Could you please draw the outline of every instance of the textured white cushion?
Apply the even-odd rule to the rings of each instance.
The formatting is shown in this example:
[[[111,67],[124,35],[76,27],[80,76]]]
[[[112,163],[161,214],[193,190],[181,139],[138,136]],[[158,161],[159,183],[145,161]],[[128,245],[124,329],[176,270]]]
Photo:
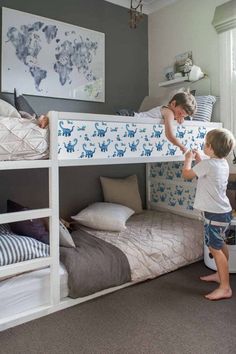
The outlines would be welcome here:
[[[60,246],[69,247],[76,247],[74,242],[70,233],[63,223],[60,220],[59,222],[59,228],[60,242]]]
[[[98,202],[91,205],[84,209],[76,215],[71,217],[72,219],[77,221],[81,224],[88,227],[99,230],[112,231],[120,231],[126,229],[126,225],[125,224],[127,220],[130,216],[134,214],[133,210],[125,206],[112,203]]]
[[[5,101],[1,99],[0,100],[0,116],[3,117],[8,117],[21,118],[21,116],[19,112],[17,111],[15,107]]]

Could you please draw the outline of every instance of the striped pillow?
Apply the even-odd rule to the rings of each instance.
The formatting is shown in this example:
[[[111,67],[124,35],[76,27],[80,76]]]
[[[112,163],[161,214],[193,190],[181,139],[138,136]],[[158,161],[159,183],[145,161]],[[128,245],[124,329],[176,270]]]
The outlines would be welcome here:
[[[196,96],[197,107],[197,111],[196,112],[192,117],[193,120],[202,121],[210,121],[211,119],[213,106],[216,101],[216,99],[215,97],[211,95],[206,95],[208,96]]]
[[[13,233],[8,225],[0,225],[0,266],[2,266],[15,263],[29,260],[37,258],[49,256],[49,247],[48,245],[29,237],[21,236]]]

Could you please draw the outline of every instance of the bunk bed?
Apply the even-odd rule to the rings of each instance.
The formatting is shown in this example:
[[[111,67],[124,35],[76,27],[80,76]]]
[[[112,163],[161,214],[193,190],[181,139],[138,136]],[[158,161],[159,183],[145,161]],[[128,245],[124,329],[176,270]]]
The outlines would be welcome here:
[[[25,220],[33,220],[39,218],[49,218],[50,253],[46,256],[0,267],[0,278],[6,278],[0,282],[0,330],[4,329],[77,304],[138,282],[158,276],[200,259],[203,252],[202,242],[199,236],[202,225],[198,220],[184,218],[178,215],[157,212],[153,210],[148,210],[130,217],[126,223],[127,229],[117,233],[111,232],[105,232],[81,226],[72,233],[73,239],[76,245],[88,236],[112,245],[123,252],[127,259],[130,267],[130,275],[113,283],[107,289],[107,284],[100,289],[94,289],[89,293],[71,294],[70,270],[60,263],[59,250],[59,168],[67,166],[75,166],[136,163],[147,163],[146,187],[147,191],[147,209],[156,209],[153,168],[151,164],[183,161],[183,156],[180,150],[173,146],[166,140],[163,125],[158,125],[151,119],[137,119],[129,117],[63,112],[49,112],[50,126],[50,157],[46,160],[35,160],[1,161],[0,170],[7,170],[37,168],[49,168],[49,208],[6,213],[0,215],[0,225]],[[187,121],[182,125],[175,125],[176,134],[187,148],[197,148],[202,150],[205,134],[210,130],[221,126],[221,123]],[[64,251],[60,253],[65,255],[65,247],[61,247]]]
[[[50,256],[4,266],[0,268],[0,277],[11,277],[2,281],[1,302],[5,310],[1,315],[0,325],[2,329],[18,324],[78,303],[131,284],[151,278],[199,259],[202,255],[202,245],[199,239],[199,231],[201,227],[198,221],[189,219],[182,224],[183,217],[176,215],[172,215],[170,223],[178,226],[184,234],[185,239],[179,240],[175,233],[171,232],[171,228],[165,227],[169,215],[159,213],[158,220],[153,229],[160,224],[158,239],[152,245],[152,259],[148,250],[147,255],[141,254],[137,257],[133,257],[131,248],[127,251],[126,245],[122,245],[122,230],[117,237],[110,233],[93,230],[92,235],[119,247],[127,255],[131,269],[131,281],[87,296],[74,299],[67,297],[69,290],[67,284],[68,273],[59,261],[59,241],[57,235],[59,234],[58,187],[59,183],[58,174],[59,167],[68,166],[131,163],[147,163],[147,186],[148,206],[154,207],[151,193],[150,162],[183,161],[183,155],[166,140],[164,136],[163,126],[155,124],[152,120],[112,116],[62,112],[50,112],[50,159],[46,160],[25,161],[1,161],[1,169],[34,168],[49,168],[50,192],[50,204],[48,209],[28,210],[0,215],[0,223],[5,225],[9,222],[42,217],[49,217],[50,243]],[[188,121],[181,126],[175,125],[176,134],[189,149],[194,147],[202,149],[204,137],[208,130],[221,126],[221,123],[208,123]],[[147,213],[134,215],[127,223],[130,240],[136,239],[138,249],[142,246],[148,248],[135,230],[134,223],[139,231],[141,225],[147,230],[150,219],[153,226],[154,211],[147,211]],[[38,295],[29,307],[30,302],[12,306],[9,293],[14,293],[15,298],[19,288]],[[164,247],[165,252],[160,255],[158,250],[163,240],[160,236],[160,232],[170,236],[165,238]],[[146,267],[142,274],[138,274],[140,263],[146,263]],[[43,284],[47,284],[41,295],[39,290]],[[28,280],[31,279],[31,288],[27,288]],[[184,254],[179,253],[178,248],[184,250]],[[81,232],[92,232],[85,228]],[[169,259],[167,263],[163,262],[165,258]],[[151,264],[147,263],[150,257]]]

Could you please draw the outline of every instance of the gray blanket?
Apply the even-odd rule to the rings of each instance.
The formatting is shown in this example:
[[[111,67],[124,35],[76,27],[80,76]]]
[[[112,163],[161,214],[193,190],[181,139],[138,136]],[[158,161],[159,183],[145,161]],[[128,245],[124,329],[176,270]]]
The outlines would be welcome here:
[[[73,298],[82,297],[110,287],[117,286],[127,282],[131,281],[131,273],[129,264],[127,259],[123,252],[115,246],[104,241],[81,230],[72,231],[72,237],[77,248],[72,248],[60,247],[60,259],[67,269],[68,275],[69,296]]]

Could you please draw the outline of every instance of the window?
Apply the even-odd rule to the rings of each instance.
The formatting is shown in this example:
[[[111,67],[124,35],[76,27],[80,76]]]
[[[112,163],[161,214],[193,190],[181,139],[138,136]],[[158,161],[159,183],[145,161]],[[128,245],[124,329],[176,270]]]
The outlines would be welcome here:
[[[231,130],[236,137],[236,28],[219,34],[220,48],[220,82],[221,114],[221,120],[223,123],[225,128]]]

